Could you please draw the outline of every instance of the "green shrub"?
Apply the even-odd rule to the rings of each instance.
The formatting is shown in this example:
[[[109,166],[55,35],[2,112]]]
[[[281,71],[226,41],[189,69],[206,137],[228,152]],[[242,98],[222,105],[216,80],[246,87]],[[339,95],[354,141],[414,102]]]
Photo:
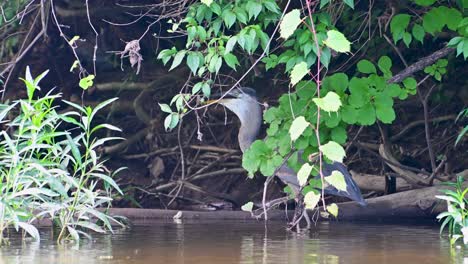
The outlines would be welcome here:
[[[437,217],[438,221],[443,221],[440,230],[441,234],[446,226],[448,226],[449,236],[451,240],[451,244],[455,243],[459,238],[463,237],[464,243],[468,245],[468,217],[467,200],[465,197],[468,192],[468,188],[463,188],[464,177],[458,176],[456,183],[447,183],[445,184],[454,188],[454,190],[441,190],[445,195],[435,196],[439,199],[447,201],[447,211],[440,213]]]
[[[115,190],[122,193],[98,153],[98,148],[108,141],[118,139],[114,137],[100,137],[95,134],[102,129],[120,130],[109,124],[92,125],[93,120],[99,110],[116,100],[112,99],[106,101],[93,108],[80,106],[61,99],[61,95],[50,92],[36,99],[34,95],[40,89],[39,82],[46,76],[47,71],[33,80],[28,67],[23,80],[26,86],[28,98],[19,100],[9,104],[1,105],[0,120],[5,128],[0,133],[0,243],[8,242],[4,236],[7,228],[13,227],[17,230],[22,229],[35,239],[39,239],[39,233],[33,222],[40,218],[48,217],[61,229],[58,241],[69,239],[78,241],[82,235],[89,237],[87,231],[105,232],[112,229],[111,223],[121,223],[114,218],[98,210],[99,207],[109,207],[112,201],[111,192]],[[69,105],[71,109],[59,114],[55,106],[58,100]],[[12,120],[6,119],[13,116]]]

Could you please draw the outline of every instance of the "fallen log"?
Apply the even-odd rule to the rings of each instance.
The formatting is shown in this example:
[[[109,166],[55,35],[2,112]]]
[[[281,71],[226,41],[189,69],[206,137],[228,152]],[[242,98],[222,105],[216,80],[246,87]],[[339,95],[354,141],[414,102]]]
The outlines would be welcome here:
[[[350,172],[354,180],[362,191],[368,191],[385,192],[385,176],[375,175],[371,174],[359,173],[351,170]],[[396,178],[396,182],[397,192],[405,191],[412,189],[412,186],[405,181],[404,179],[400,178]]]
[[[366,207],[363,207],[354,202],[339,203],[339,215],[338,220],[393,220],[414,219],[433,218],[441,212],[447,209],[447,204],[434,196],[442,194],[440,190],[449,188],[447,186],[439,185],[437,186],[429,187],[401,192],[384,196],[374,198],[365,200],[369,203]],[[468,183],[465,183],[464,188],[468,187]]]
[[[447,188],[446,186],[436,186],[406,191],[366,200],[368,204],[365,208],[354,202],[347,202],[338,204],[339,208],[339,215],[338,220],[345,221],[361,221],[370,220],[374,221],[381,220],[395,220],[422,219],[433,218],[439,213],[446,210],[446,204],[436,199],[435,195],[441,194],[440,190]],[[170,219],[180,211],[174,210],[150,209],[120,208],[112,208],[110,212],[113,215],[119,215],[124,216],[132,220],[145,220]],[[216,220],[255,220],[248,212],[236,211],[182,211],[182,215],[180,219]],[[286,220],[292,216],[293,211],[275,210],[270,210],[267,217],[271,220]]]

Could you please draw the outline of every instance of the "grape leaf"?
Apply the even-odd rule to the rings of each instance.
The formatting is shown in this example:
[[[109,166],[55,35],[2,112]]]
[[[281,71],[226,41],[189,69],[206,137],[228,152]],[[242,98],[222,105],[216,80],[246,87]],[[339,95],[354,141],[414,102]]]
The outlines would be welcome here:
[[[329,159],[333,161],[342,162],[346,154],[342,146],[337,143],[333,141],[330,141],[326,144],[319,147],[320,151]]]
[[[310,123],[305,120],[304,116],[299,116],[293,121],[289,130],[290,138],[291,136],[291,141],[295,141],[297,139],[302,135],[304,131],[310,124]]]
[[[309,165],[309,163],[304,163],[298,172],[297,175],[298,180],[301,187],[305,185],[307,183],[308,177],[309,177],[314,166]]]
[[[299,63],[295,65],[291,72],[290,79],[291,79],[291,83],[293,86],[303,79],[303,78],[309,71],[307,64],[307,63],[302,61],[302,62]]]
[[[323,110],[327,112],[337,112],[341,106],[342,104],[339,95],[334,92],[328,92],[326,96],[322,98],[314,98],[313,100],[315,104]]]
[[[325,45],[334,50],[343,53],[350,52],[350,48],[351,44],[348,40],[341,32],[334,30],[329,30],[327,33],[327,40],[323,41]]]
[[[280,34],[282,38],[286,39],[290,37],[294,32],[301,22],[300,13],[299,9],[294,9],[286,14],[280,24]]]
[[[346,192],[347,190],[347,185],[343,174],[339,171],[335,170],[336,171],[332,171],[331,175],[329,176],[324,177],[325,181],[327,181],[327,182],[338,190]]]

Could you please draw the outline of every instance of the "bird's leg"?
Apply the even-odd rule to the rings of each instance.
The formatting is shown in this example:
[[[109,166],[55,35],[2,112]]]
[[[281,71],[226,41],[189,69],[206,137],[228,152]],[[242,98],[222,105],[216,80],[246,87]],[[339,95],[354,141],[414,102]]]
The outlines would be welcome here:
[[[308,209],[304,208],[303,213],[303,215],[305,219],[307,224],[306,228],[308,231],[311,227],[311,221],[309,216],[308,215],[307,210]]]
[[[297,205],[295,209],[293,220],[290,222],[288,230],[293,230],[291,229],[296,228],[298,233],[300,233],[300,222],[305,215],[304,213],[306,209],[305,210],[304,204],[300,198],[301,197],[296,197]],[[308,219],[308,214],[306,220],[307,221]]]

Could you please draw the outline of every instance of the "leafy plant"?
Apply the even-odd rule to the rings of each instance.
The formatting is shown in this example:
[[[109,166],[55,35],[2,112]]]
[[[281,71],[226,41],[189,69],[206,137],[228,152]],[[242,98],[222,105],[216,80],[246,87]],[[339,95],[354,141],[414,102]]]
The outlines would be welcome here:
[[[438,221],[443,221],[440,230],[441,234],[446,226],[448,229],[450,240],[453,245],[459,238],[463,238],[464,243],[468,245],[468,210],[466,207],[468,201],[465,197],[468,192],[468,188],[463,187],[464,178],[460,175],[455,183],[445,183],[446,185],[454,188],[454,190],[441,190],[446,195],[439,195],[435,197],[442,200],[447,201],[447,211],[440,213],[437,217]]]
[[[442,75],[444,75],[447,71],[447,69],[446,68],[448,64],[448,60],[444,59],[440,59],[434,64],[425,68],[424,71],[426,73],[434,77],[437,81],[441,81],[442,79]]]
[[[86,232],[90,230],[98,232],[112,231],[111,222],[120,223],[116,219],[98,210],[97,207],[109,207],[112,200],[110,193],[114,190],[121,191],[106,168],[98,153],[98,148],[107,141],[117,139],[112,137],[99,138],[96,133],[102,129],[120,130],[109,124],[91,125],[98,111],[116,99],[112,99],[99,104],[96,108],[84,107],[64,101],[76,110],[59,114],[54,105],[61,95],[50,93],[36,99],[35,93],[40,89],[39,82],[46,76],[47,71],[33,79],[27,67],[25,81],[28,98],[1,107],[0,118],[7,129],[0,132],[0,242],[5,243],[5,230],[12,225],[17,230],[21,228],[34,238],[39,240],[39,232],[33,224],[37,218],[50,217],[61,229],[58,241],[70,238],[79,241],[81,235],[89,236]],[[15,116],[13,120],[5,120],[10,116]],[[99,225],[95,223],[96,218],[100,221]]]

